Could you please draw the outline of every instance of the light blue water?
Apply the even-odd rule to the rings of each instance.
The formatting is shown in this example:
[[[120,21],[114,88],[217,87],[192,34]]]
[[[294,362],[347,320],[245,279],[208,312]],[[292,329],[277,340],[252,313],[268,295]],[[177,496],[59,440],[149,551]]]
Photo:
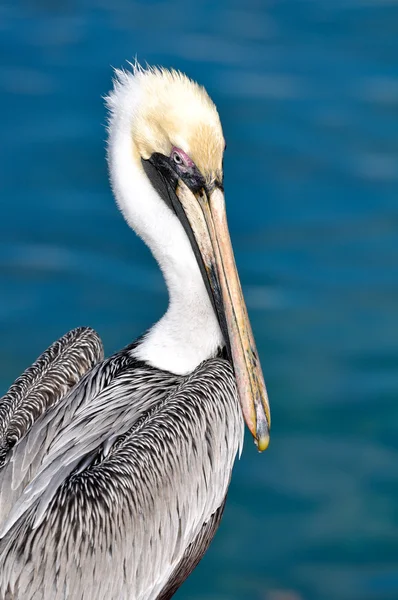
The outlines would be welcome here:
[[[398,599],[398,4],[392,0],[254,0],[133,2],[129,0],[3,1],[0,10],[1,217],[0,222],[0,391],[4,391],[14,378],[57,337],[76,325],[91,325],[101,334],[108,354],[135,338],[162,314],[168,302],[162,278],[146,247],[132,234],[116,210],[108,185],[104,156],[105,114],[101,98],[110,88],[111,66],[121,66],[128,57],[180,68],[207,87],[220,109],[228,146],[225,162],[225,179],[231,235],[272,403],[274,431],[269,452],[259,456],[248,438],[242,459],[236,466],[224,520],[209,553],[176,597],[191,600],[390,600]]]

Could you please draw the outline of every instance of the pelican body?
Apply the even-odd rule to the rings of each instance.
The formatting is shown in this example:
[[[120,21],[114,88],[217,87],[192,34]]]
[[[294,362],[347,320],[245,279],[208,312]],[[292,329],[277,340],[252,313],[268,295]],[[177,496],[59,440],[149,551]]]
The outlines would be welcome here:
[[[0,402],[0,600],[165,600],[170,599],[204,554],[220,522],[234,461],[242,446],[245,420],[260,451],[268,446],[270,415],[265,385],[233,257],[225,213],[222,164],[225,144],[217,109],[204,89],[179,72],[135,66],[131,72],[117,72],[114,87],[108,98],[109,116],[108,158],[110,177],[116,201],[126,220],[150,248],[165,277],[170,299],[166,314],[144,336],[105,360],[101,340],[91,328],[78,328],[64,335],[18,378]]]

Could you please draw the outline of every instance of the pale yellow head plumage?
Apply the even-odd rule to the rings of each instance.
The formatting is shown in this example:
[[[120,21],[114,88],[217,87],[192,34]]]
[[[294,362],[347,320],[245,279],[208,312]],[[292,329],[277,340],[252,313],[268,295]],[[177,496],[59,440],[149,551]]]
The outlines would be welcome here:
[[[222,162],[225,143],[217,109],[204,88],[199,85],[180,72],[154,68],[136,72],[135,77],[139,85],[139,101],[132,128],[133,143],[140,157],[147,160],[155,151],[169,156],[173,145],[187,153],[207,180],[222,179]]]

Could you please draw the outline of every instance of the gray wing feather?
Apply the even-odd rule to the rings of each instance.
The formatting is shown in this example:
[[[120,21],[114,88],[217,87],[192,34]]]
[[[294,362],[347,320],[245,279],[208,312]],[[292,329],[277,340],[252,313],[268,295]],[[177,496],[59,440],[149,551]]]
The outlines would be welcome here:
[[[4,397],[0,399],[0,468],[4,463],[8,452],[26,433],[37,419],[50,407],[56,404],[81,378],[96,363],[103,358],[103,350],[101,340],[93,329],[80,327],[70,331],[49,347],[14,383]]]
[[[3,567],[0,577],[0,596],[9,593],[16,599],[55,600],[69,598],[75,600],[152,600],[160,596],[181,565],[187,548],[198,538],[204,526],[223,504],[230,478],[234,460],[243,438],[243,423],[237,397],[234,377],[230,365],[221,359],[214,359],[205,363],[180,384],[170,379],[171,390],[163,400],[152,405],[111,448],[106,456],[98,457],[87,467],[70,474],[58,485],[44,511],[40,521],[34,529],[40,497],[33,499],[12,526],[0,544],[0,562]],[[68,461],[66,449],[62,460]]]
[[[156,600],[169,600],[201,560],[208,548],[219,526],[224,509],[226,500],[226,497],[221,505],[211,516],[208,522],[203,525],[197,536],[185,551],[181,560],[173,572],[167,583]]]
[[[94,452],[112,436],[124,434],[140,416],[156,402],[163,399],[179,381],[176,376],[169,374],[162,377],[161,388],[157,385],[160,376],[158,370],[137,368],[132,371],[127,369],[132,361],[130,355],[123,352],[96,365],[71,392],[34,424],[29,433],[8,455],[8,461],[0,474],[0,538],[4,536],[14,523],[38,500],[34,527],[39,524],[50,501],[60,485],[82,460]]]

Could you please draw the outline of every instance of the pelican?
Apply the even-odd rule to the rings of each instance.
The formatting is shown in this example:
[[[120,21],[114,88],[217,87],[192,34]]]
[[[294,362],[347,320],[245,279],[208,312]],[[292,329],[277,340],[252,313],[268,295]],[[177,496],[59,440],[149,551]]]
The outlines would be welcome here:
[[[234,461],[243,444],[244,420],[261,452],[269,443],[270,413],[266,389],[233,256],[226,218],[223,189],[223,156],[225,143],[217,109],[203,88],[178,71],[134,66],[130,71],[118,71],[107,101],[109,112],[108,165],[115,200],[128,223],[149,247],[163,272],[169,294],[169,306],[163,317],[145,335],[105,360],[101,340],[91,328],[76,328],[56,342],[16,380],[0,403],[0,600],[169,600],[206,552],[222,516]]]

